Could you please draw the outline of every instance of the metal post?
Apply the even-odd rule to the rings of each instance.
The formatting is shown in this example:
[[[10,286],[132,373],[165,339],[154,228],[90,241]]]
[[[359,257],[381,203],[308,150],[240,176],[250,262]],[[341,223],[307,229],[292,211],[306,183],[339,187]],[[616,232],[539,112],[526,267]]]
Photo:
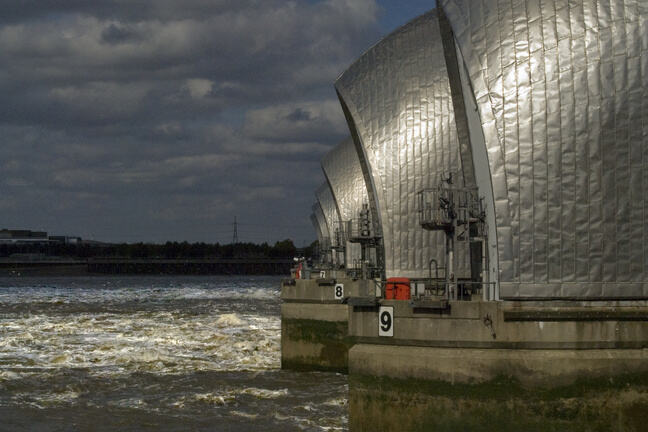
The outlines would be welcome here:
[[[446,232],[446,296],[448,300],[455,300],[456,296],[454,280],[454,238],[456,230],[452,230],[451,232]]]
[[[487,243],[486,228],[484,231],[481,242],[482,242],[482,292],[484,301],[488,301],[490,288],[489,273],[488,252]]]

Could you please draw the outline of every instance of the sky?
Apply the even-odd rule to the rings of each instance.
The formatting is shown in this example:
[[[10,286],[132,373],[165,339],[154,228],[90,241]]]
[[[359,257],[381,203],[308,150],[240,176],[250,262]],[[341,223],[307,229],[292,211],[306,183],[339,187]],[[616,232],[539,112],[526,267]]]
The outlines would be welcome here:
[[[232,240],[233,222],[237,217],[239,242],[272,242],[291,237],[299,247],[316,239],[309,217],[315,190],[324,180],[320,165],[321,157],[349,134],[332,83],[362,53],[381,38],[413,18],[434,7],[434,0],[66,0],[0,0],[0,162],[0,228],[45,230],[54,235],[72,235],[109,242],[199,241],[228,243]]]

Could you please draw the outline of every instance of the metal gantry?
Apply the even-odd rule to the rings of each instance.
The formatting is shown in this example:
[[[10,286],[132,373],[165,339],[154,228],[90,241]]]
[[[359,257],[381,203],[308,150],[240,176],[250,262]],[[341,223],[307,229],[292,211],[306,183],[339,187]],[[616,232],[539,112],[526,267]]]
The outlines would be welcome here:
[[[362,208],[359,212],[358,217],[345,222],[347,239],[351,243],[360,244],[361,248],[361,257],[358,263],[357,259],[353,264],[354,272],[358,272],[357,276],[367,279],[367,278],[382,277],[383,269],[380,264],[380,260],[378,251],[381,244],[381,237],[377,234],[372,222],[368,204],[363,204]]]
[[[452,173],[441,181],[437,188],[421,190],[418,194],[418,208],[421,227],[431,231],[443,231],[445,235],[446,262],[445,273],[445,296],[449,299],[455,300],[459,297],[458,280],[455,273],[455,252],[462,242],[466,251],[470,251],[471,280],[462,282],[465,291],[470,284],[470,292],[474,291],[474,285],[480,286],[487,282],[487,266],[485,262],[486,231],[485,214],[482,201],[479,197],[477,188],[458,187],[454,183]],[[439,267],[435,259],[429,262],[430,274],[432,279],[432,264],[435,263],[435,272],[437,280]],[[479,250],[480,259],[474,259],[474,249]]]

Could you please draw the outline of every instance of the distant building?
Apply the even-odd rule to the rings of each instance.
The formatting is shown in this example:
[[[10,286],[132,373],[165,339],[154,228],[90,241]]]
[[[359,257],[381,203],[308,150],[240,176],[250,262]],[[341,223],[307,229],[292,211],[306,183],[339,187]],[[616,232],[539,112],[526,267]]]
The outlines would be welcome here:
[[[49,243],[64,244],[72,244],[74,245],[84,243],[81,237],[73,236],[48,236],[48,233],[43,231],[17,230],[2,229],[0,232],[0,244],[45,244]]]
[[[49,243],[47,232],[42,231],[20,230],[14,230],[2,229],[0,232],[0,244],[34,243]]]
[[[49,241],[53,243],[68,244],[80,244],[83,242],[81,237],[65,236],[49,236]]]

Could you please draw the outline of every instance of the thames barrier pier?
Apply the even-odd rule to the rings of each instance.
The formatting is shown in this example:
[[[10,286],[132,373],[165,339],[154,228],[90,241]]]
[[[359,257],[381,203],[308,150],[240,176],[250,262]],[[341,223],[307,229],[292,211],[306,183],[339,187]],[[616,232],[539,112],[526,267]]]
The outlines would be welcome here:
[[[450,302],[443,309],[419,308],[407,302],[383,300],[375,309],[356,308],[349,323],[350,334],[357,343],[349,352],[350,392],[350,430],[504,430],[571,431],[608,430],[639,431],[644,429],[648,404],[648,346],[646,341],[648,306],[588,306],[532,304],[526,305],[476,301]],[[392,337],[378,337],[381,327],[379,309],[392,311]]]
[[[347,302],[350,297],[368,297],[371,291],[376,290],[368,280],[348,278],[344,271],[321,270],[314,279],[289,279],[282,283],[282,298],[283,302],[281,310],[282,318],[282,367],[287,369],[311,371],[315,370],[348,373],[348,352],[355,342],[349,335],[348,328],[349,307]],[[327,275],[332,277],[318,277]]]
[[[394,430],[641,431],[648,422],[648,121],[648,3],[642,0],[535,0],[504,2],[493,0],[437,0],[436,8],[384,37],[342,73],[335,86],[351,135],[322,160],[326,181],[318,190],[312,218],[322,252],[313,272],[339,271],[344,276],[296,277],[284,284],[284,343],[288,346],[299,334],[304,342],[295,350],[307,363],[347,364],[349,375],[349,419],[351,431]],[[344,278],[360,286],[338,300],[333,287]],[[311,321],[291,331],[292,319]]]
[[[318,188],[311,218],[320,245],[319,259],[311,270],[300,265],[300,270],[293,271],[292,278],[282,282],[282,367],[301,370],[330,370],[342,372],[348,372],[348,350],[354,343],[348,332],[349,304],[376,298],[376,290],[380,285],[380,267],[377,260],[377,248],[381,240],[375,231],[368,204],[367,189],[352,139],[348,139],[339,144],[323,159],[322,166],[326,181]]]

